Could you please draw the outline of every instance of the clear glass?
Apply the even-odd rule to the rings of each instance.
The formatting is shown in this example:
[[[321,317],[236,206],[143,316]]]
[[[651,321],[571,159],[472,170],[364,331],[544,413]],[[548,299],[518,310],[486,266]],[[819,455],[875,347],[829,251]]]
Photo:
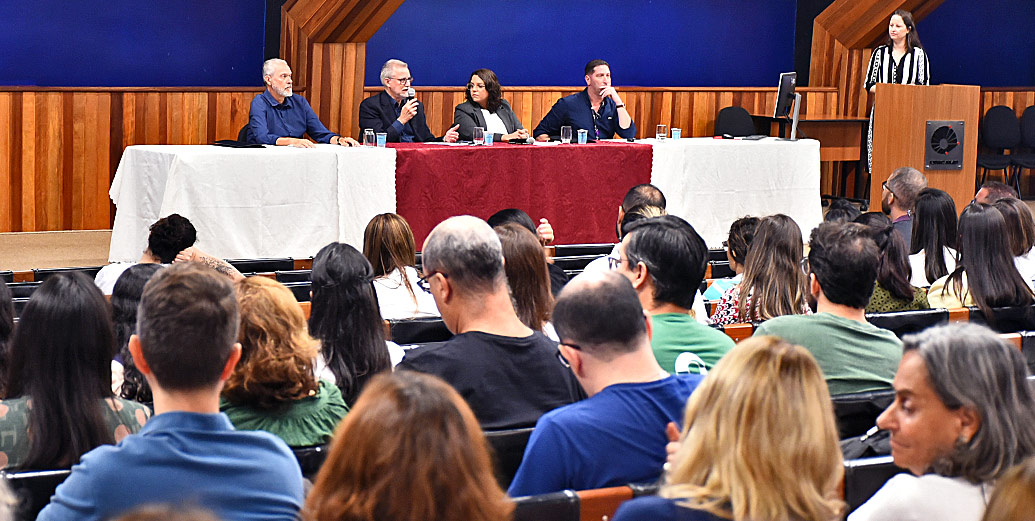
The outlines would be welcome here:
[[[489,146],[493,145],[494,139],[494,134],[491,132],[486,132],[484,135],[484,144],[488,146]]]
[[[588,140],[588,131],[585,129],[578,129],[578,143],[581,144],[586,144]]]
[[[663,124],[658,124],[656,131],[656,139],[660,141],[664,140],[667,135],[667,126]]]
[[[376,134],[376,147],[386,147],[387,133],[382,132]]]
[[[472,140],[475,145],[482,145],[485,140],[484,136],[485,132],[483,127],[474,127],[473,132],[473,136]]]
[[[570,144],[572,140],[572,126],[562,126],[560,130],[560,139],[561,143]]]
[[[681,139],[681,129],[679,128],[672,128],[671,131],[671,138],[675,140],[677,139]]]
[[[363,135],[363,145],[370,146],[375,146],[375,134],[373,129],[365,129]]]

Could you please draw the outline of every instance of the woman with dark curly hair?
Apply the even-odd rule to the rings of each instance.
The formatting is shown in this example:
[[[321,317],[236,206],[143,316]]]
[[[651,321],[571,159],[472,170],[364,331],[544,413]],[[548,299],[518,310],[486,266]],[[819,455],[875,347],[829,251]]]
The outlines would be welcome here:
[[[237,429],[262,430],[275,434],[290,446],[301,447],[322,444],[328,441],[338,423],[348,410],[337,387],[333,383],[315,378],[314,360],[318,351],[318,342],[309,335],[304,317],[291,291],[276,281],[262,277],[252,277],[238,281],[235,285],[241,320],[238,339],[242,347],[241,358],[223,389],[220,410],[228,416]]]
[[[149,385],[142,373],[138,370],[128,347],[129,338],[136,332],[137,311],[145,285],[162,266],[153,262],[135,265],[124,271],[115,284],[111,298],[112,312],[117,352],[121,361],[122,375],[120,379],[114,374],[115,368],[113,363],[113,391],[122,398],[148,404],[153,403],[153,396]]]
[[[454,122],[459,125],[458,131],[461,140],[471,141],[474,127],[482,127],[487,134],[493,134],[493,141],[516,139],[527,139],[529,135],[506,100],[502,99],[500,84],[494,72],[488,69],[482,68],[472,73],[465,92],[466,102],[456,106],[454,114]]]

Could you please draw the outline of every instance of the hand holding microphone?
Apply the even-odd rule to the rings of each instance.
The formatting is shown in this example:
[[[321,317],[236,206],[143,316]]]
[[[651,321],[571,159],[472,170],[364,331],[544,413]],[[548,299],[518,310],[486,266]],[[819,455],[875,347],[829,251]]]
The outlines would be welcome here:
[[[405,100],[400,112],[399,121],[404,124],[414,117],[416,116],[419,103],[415,98],[415,90],[411,87],[407,89]]]

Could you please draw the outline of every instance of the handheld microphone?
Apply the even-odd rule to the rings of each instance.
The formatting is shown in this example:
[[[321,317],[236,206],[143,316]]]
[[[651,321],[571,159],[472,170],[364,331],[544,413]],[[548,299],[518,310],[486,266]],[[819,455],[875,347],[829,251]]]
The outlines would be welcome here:
[[[415,98],[415,90],[411,87],[409,87],[406,92],[406,101],[404,102],[408,103],[413,99]]]

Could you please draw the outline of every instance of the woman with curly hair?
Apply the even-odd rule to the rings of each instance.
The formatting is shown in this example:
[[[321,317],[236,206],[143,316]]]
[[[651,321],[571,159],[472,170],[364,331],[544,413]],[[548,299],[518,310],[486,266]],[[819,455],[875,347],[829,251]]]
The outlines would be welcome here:
[[[241,358],[224,387],[220,408],[238,429],[267,431],[280,437],[290,446],[296,447],[323,444],[329,439],[338,423],[348,410],[337,387],[333,383],[315,379],[314,360],[318,351],[318,342],[309,335],[304,317],[291,291],[276,281],[262,277],[250,277],[235,283],[241,320],[238,339],[242,347]]]

